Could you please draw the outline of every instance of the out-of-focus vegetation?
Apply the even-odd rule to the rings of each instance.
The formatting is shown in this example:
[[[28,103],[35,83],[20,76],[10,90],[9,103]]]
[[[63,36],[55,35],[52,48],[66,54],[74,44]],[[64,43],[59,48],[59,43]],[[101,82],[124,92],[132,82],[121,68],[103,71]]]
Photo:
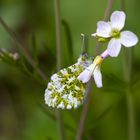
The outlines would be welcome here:
[[[44,102],[44,92],[47,85],[47,82],[38,75],[36,67],[39,67],[45,74],[49,78],[56,70],[55,18],[54,13],[54,0],[5,0],[0,0],[0,16],[17,35],[20,39],[23,47],[28,49],[35,63],[34,65],[35,69],[34,70],[23,54],[23,50],[19,50],[15,41],[11,35],[0,25],[0,48],[4,48],[8,51],[13,53],[18,52],[19,54],[18,62],[11,61],[7,63],[0,61],[0,140],[59,140],[59,135],[57,129],[57,122],[55,113],[55,109],[48,108]],[[97,89],[93,82],[93,89],[91,93],[91,98],[90,105],[85,122],[83,136],[82,135],[83,140],[128,140],[129,135],[128,130],[130,127],[135,133],[135,139],[129,139],[132,140],[140,140],[140,79],[140,53],[139,42],[138,45],[133,48],[128,49],[133,53],[131,69],[130,81],[125,82],[124,68],[127,74],[127,66],[124,65],[125,49],[122,50],[118,58],[110,58],[106,60],[102,66],[104,88],[100,89]],[[88,51],[90,55],[95,55],[96,45],[95,40],[90,36],[96,29],[96,22],[102,19],[108,2],[107,0],[76,0],[61,0],[62,32],[62,67],[68,66],[74,63],[81,52],[81,39],[80,34],[83,33],[89,35],[89,50]],[[83,107],[81,107],[75,110],[63,110],[62,114],[64,118],[64,127],[66,138],[66,140],[72,140],[76,139],[81,112]],[[140,34],[140,29],[139,24],[140,20],[139,16],[140,8],[139,10],[140,1],[136,0],[131,1],[125,0],[125,11],[127,15],[125,28],[133,31],[139,38]],[[121,10],[121,0],[113,1],[113,7],[112,11],[117,10]],[[131,114],[134,118],[133,123],[135,128],[131,128],[131,122],[127,122],[130,120],[129,105],[132,107]],[[127,96],[128,90],[130,95],[131,104],[128,105],[129,100]],[[73,54],[69,52],[73,49]],[[100,49],[105,50],[105,47]]]

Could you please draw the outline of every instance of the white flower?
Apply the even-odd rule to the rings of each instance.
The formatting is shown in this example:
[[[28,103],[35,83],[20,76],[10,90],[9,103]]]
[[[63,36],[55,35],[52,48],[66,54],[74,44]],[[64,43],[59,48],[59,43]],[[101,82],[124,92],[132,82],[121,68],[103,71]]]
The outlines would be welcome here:
[[[90,79],[92,75],[98,88],[102,87],[102,75],[100,70],[100,66],[103,60],[100,56],[97,56],[94,61],[93,64],[92,64],[83,71],[78,77],[78,79],[84,83],[87,83]]]
[[[122,45],[126,47],[131,47],[137,44],[138,40],[137,36],[132,32],[130,31],[121,31],[125,24],[125,20],[126,16],[124,12],[122,11],[116,11],[112,13],[110,20],[110,22],[100,21],[97,24],[97,28],[96,33],[92,34],[92,36],[95,36],[108,39],[109,38],[110,40],[107,48],[109,55],[113,57],[117,57],[121,49],[121,45]]]

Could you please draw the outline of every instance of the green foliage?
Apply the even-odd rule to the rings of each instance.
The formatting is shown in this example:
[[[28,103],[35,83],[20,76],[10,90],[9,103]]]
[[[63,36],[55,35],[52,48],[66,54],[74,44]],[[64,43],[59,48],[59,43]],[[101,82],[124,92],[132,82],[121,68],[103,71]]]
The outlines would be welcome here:
[[[0,104],[1,102],[0,113],[0,139],[5,140],[59,140],[59,135],[57,131],[57,125],[56,110],[45,106],[44,95],[49,79],[53,73],[56,73],[56,59],[54,13],[53,0],[41,1],[23,0],[20,1],[0,0],[0,15],[7,25],[0,24]],[[139,69],[140,65],[139,44],[134,48],[130,50],[133,52],[132,57],[131,74],[130,81],[127,81],[124,77],[123,66],[127,73],[128,71],[123,62],[125,54],[125,50],[122,51],[118,58],[107,59],[103,66],[103,83],[104,87],[98,90],[93,82],[93,89],[91,92],[91,99],[88,113],[85,122],[82,140],[88,140],[92,139],[101,140],[128,140],[128,120],[129,116],[128,109],[128,105],[129,101],[126,97],[129,91],[133,103],[134,113],[136,140],[140,140],[140,119],[139,121],[140,113],[140,100],[140,73]],[[80,34],[82,33],[90,35],[90,34],[95,32],[97,21],[102,19],[107,1],[98,0],[94,1],[91,0],[87,1],[82,0],[78,1],[70,0],[72,1],[61,0],[61,8],[62,24],[62,57],[63,65],[62,67],[71,65],[76,62],[76,59],[81,51],[81,46],[82,46]],[[66,140],[75,140],[83,106],[75,110],[64,110],[62,113],[64,117],[64,129],[66,136]],[[140,37],[139,18],[139,7],[140,1],[126,1],[127,25]],[[88,45],[88,51],[90,55],[95,54],[96,47],[93,38],[89,36]],[[121,5],[119,1],[114,1],[113,6],[113,10],[120,9]],[[104,46],[101,50],[105,50]]]

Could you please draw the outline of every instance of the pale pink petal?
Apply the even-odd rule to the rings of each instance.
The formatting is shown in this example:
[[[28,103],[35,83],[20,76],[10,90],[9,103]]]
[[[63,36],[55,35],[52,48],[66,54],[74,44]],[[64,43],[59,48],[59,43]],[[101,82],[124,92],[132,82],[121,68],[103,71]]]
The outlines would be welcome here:
[[[100,68],[101,67],[97,66],[94,71],[93,74],[93,78],[94,76],[95,83],[98,88],[101,88],[102,86],[102,75],[100,69]]]
[[[106,38],[110,37],[111,27],[109,23],[104,21],[99,21],[97,24],[97,26],[96,35],[102,37]],[[94,34],[93,33],[93,35],[94,35]]]
[[[107,48],[100,56],[104,59],[105,59],[109,56]]]
[[[114,38],[112,39],[111,39],[109,43],[107,48],[108,54],[112,57],[117,57],[121,49],[121,46],[120,39],[116,39]]]
[[[110,19],[111,23],[110,23],[112,28],[118,29],[119,31],[123,28],[125,24],[125,20],[126,16],[124,12],[122,11],[117,11],[113,12]]]
[[[88,67],[77,77],[79,81],[82,81],[83,83],[87,83],[90,79],[92,75],[94,67],[94,65],[92,64]]]
[[[126,47],[131,47],[137,44],[138,40],[138,38],[133,32],[129,31],[125,31],[121,32],[121,43]]]

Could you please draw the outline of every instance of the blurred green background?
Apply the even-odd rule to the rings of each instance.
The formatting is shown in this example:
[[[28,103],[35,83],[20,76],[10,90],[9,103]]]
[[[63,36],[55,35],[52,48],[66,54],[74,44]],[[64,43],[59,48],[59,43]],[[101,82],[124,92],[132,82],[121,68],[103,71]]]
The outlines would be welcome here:
[[[11,52],[19,52],[21,61],[26,62],[26,65],[24,70],[15,65],[10,65],[0,60],[0,140],[59,140],[57,128],[57,123],[55,115],[55,110],[47,107],[44,102],[44,93],[47,83],[43,81],[26,61],[23,55],[16,47],[15,43],[0,23],[0,48],[4,48]],[[102,66],[103,80],[104,87],[101,89],[97,89],[93,82],[93,90],[91,93],[91,101],[84,127],[83,140],[128,140],[129,134],[129,108],[126,90],[129,90],[131,101],[132,113],[134,124],[135,139],[129,139],[132,140],[140,140],[140,69],[140,53],[139,43],[133,48],[128,48],[133,54],[131,67],[132,71],[130,81],[125,82],[124,77],[124,70],[127,71],[127,66],[124,65],[125,49],[122,49],[118,58],[110,58],[106,60]],[[18,34],[24,45],[31,53],[35,61],[49,78],[56,70],[56,52],[55,25],[54,4],[54,0],[0,0],[0,15],[9,26]],[[61,0],[61,14],[63,21],[62,28],[62,67],[68,66],[74,63],[81,53],[81,43],[82,45],[80,34],[83,33],[89,36],[89,49],[88,51],[90,55],[95,55],[96,46],[96,42],[90,35],[96,31],[96,25],[97,21],[102,20],[108,1],[106,0]],[[125,9],[127,17],[126,22],[125,29],[129,29],[140,36],[140,20],[139,16],[140,10],[140,0],[125,0]],[[63,116],[66,136],[66,140],[75,140],[80,117],[83,106],[75,110],[62,111]],[[114,0],[112,11],[117,10],[121,10],[121,0]],[[69,51],[69,47],[73,49],[73,56]],[[106,49],[103,46],[101,50]],[[28,74],[27,70],[31,71]]]

